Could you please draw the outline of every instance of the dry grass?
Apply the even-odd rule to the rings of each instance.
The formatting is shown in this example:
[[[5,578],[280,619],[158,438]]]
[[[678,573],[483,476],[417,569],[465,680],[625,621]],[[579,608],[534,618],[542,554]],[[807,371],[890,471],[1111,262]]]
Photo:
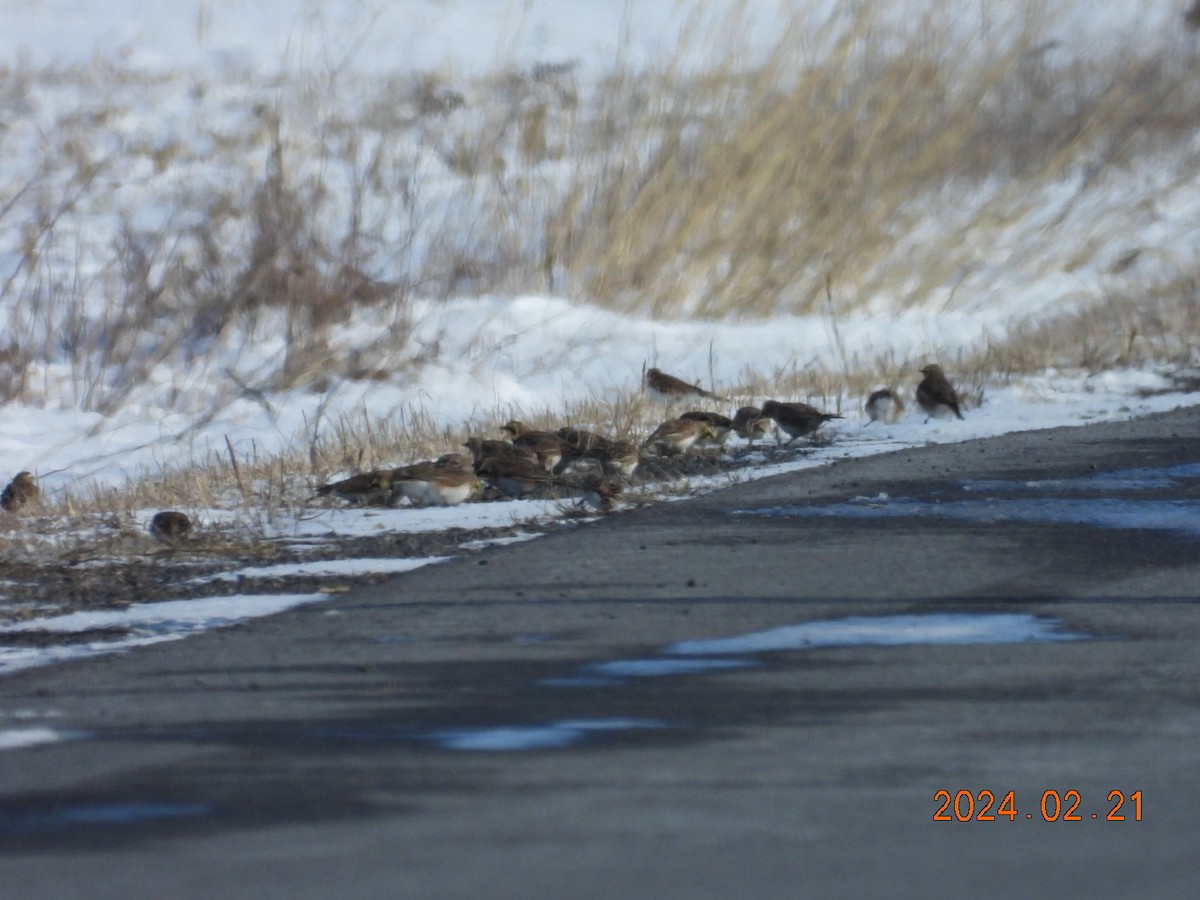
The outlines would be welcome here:
[[[0,95],[11,108],[63,107],[4,137],[9,155],[31,160],[0,187],[0,237],[20,261],[2,276],[0,306],[8,321],[0,346],[0,398],[38,400],[42,367],[65,364],[73,369],[71,403],[106,413],[123,405],[162,365],[183,368],[219,353],[233,356],[259,332],[282,322],[282,348],[268,371],[256,371],[250,389],[321,388],[332,379],[382,378],[423,361],[431,350],[413,341],[412,299],[550,290],[618,310],[661,317],[758,317],[823,311],[831,283],[842,314],[884,297],[894,310],[940,297],[954,301],[1000,244],[1032,278],[1064,263],[1082,268],[1128,232],[1131,213],[1116,199],[1098,216],[1077,210],[1140,160],[1162,154],[1178,185],[1192,181],[1200,164],[1187,145],[1200,119],[1198,56],[1180,33],[1144,37],[1104,59],[1072,59],[1044,39],[1053,6],[1032,0],[978,33],[963,34],[952,3],[934,1],[913,21],[897,21],[882,4],[848,4],[823,22],[797,11],[773,47],[750,64],[734,53],[694,72],[684,64],[689,46],[656,68],[583,82],[572,64],[550,64],[470,82],[432,74],[370,81],[343,73],[271,86],[191,85],[199,113],[164,135],[145,129],[135,111],[154,106],[162,83],[99,63],[83,71],[0,72]],[[328,332],[370,307],[388,326],[353,354],[330,354]],[[1056,223],[1025,223],[1065,181],[1077,186]],[[1085,214],[1092,233],[1081,247],[1068,223]],[[57,99],[74,91],[83,98],[71,106]]]
[[[949,4],[934,4],[921,20],[902,26],[877,21],[885,4],[858,4],[803,42],[796,33],[806,25],[794,20],[762,65],[747,71],[728,66],[699,78],[663,84],[632,130],[637,140],[598,167],[595,178],[572,184],[558,236],[566,266],[585,296],[625,309],[658,315],[755,316],[818,311],[831,279],[853,309],[857,298],[891,295],[897,308],[922,300],[973,264],[982,244],[1032,210],[1029,200],[1039,186],[1059,182],[1073,165],[1091,166],[1090,181],[1145,154],[1182,145],[1197,122],[1196,58],[1182,40],[1097,63],[1058,60],[1054,47],[1040,44],[1047,5],[1031,5],[1025,28],[996,28],[976,39],[962,36]],[[932,215],[950,216],[966,240],[896,249]],[[824,49],[816,59],[795,51],[808,41]]]

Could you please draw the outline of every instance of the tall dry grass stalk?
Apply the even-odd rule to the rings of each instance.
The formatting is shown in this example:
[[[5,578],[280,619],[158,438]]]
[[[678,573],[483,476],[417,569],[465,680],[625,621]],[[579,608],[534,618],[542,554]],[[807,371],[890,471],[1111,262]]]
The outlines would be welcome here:
[[[1064,59],[1045,38],[1053,5],[1032,3],[980,34],[964,34],[957,3],[931,3],[914,22],[883,21],[887,4],[852,4],[815,28],[798,13],[762,62],[746,69],[734,58],[696,78],[651,74],[652,98],[626,126],[627,139],[587,177],[573,181],[553,232],[558,260],[570,271],[581,295],[619,308],[662,316],[761,316],[818,311],[830,280],[850,306],[883,296],[900,309],[955,281],[1005,228],[1030,213],[1037,189],[1066,179],[1073,165],[1088,168],[1083,186],[1140,155],[1180,146],[1200,119],[1196,57],[1181,35],[1095,61]],[[950,225],[923,245],[912,237],[939,215]]]

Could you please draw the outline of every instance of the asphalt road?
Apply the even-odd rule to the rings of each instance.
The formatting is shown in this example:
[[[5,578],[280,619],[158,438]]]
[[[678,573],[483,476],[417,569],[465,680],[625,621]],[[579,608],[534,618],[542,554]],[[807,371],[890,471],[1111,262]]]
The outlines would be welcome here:
[[[719,898],[966,895],[1195,897],[1200,886],[1200,406],[1137,421],[1021,434],[881,456],[734,486],[711,495],[623,513],[588,526],[418,571],[289,613],[174,643],[14,675],[0,681],[0,728],[35,722],[77,732],[80,739],[0,754],[0,898],[654,897]],[[893,623],[992,623],[1014,614],[1075,639],[962,644],[812,645],[812,637],[865,617],[885,636]],[[675,642],[732,637],[797,625],[811,643],[770,652],[672,653]]]

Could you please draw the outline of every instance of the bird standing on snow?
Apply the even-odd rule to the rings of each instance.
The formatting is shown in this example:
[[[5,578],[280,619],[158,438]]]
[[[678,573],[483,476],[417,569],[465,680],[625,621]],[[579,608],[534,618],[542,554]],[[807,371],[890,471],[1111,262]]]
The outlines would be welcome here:
[[[520,498],[535,492],[546,490],[558,483],[558,479],[537,462],[509,456],[510,457],[491,457],[482,461],[478,468],[479,477],[490,484],[503,496]]]
[[[686,453],[697,441],[715,437],[715,432],[707,422],[691,419],[675,418],[662,423],[643,443],[642,448],[653,448],[660,454],[673,455]]]
[[[762,409],[763,414],[774,420],[779,427],[791,437],[783,446],[787,446],[800,437],[810,437],[825,422],[834,419],[841,419],[841,415],[824,413],[809,404],[798,402],[785,403],[773,400],[764,402]]]
[[[28,505],[40,500],[40,491],[31,473],[27,471],[21,471],[13,478],[0,495],[0,508],[13,513],[17,513]]]
[[[695,396],[717,400],[723,399],[693,384],[688,383],[677,377],[667,374],[656,368],[651,368],[644,373],[644,384],[650,392],[665,400],[672,401],[691,396]]]
[[[680,415],[679,419],[698,421],[708,424],[713,433],[713,438],[701,439],[701,443],[707,445],[723,446],[733,427],[733,421],[727,417],[719,413],[703,411],[689,411]]]
[[[472,459],[461,454],[445,454],[434,462],[425,461],[394,469],[388,474],[392,488],[390,500],[394,504],[403,496],[415,504],[444,506],[455,505],[466,500],[478,491],[480,484],[473,467]]]
[[[732,420],[732,426],[733,430],[748,441],[751,448],[755,439],[764,436],[769,432],[771,419],[763,414],[762,410],[754,406],[743,406],[737,410]]]
[[[885,388],[877,390],[871,393],[866,401],[864,408],[869,418],[870,422],[881,421],[887,424],[894,424],[903,414],[905,407],[900,397],[893,391]]]
[[[357,474],[336,482],[321,485],[316,490],[316,495],[323,496],[333,493],[358,504],[373,503],[387,503],[391,492],[391,473],[386,470],[374,470]]]
[[[579,504],[592,506],[603,512],[607,512],[612,508],[613,502],[623,491],[623,483],[615,477],[592,474],[584,477],[577,486],[581,493]]]
[[[921,409],[931,418],[949,418],[953,416],[961,420],[964,418],[960,410],[960,401],[954,388],[947,379],[941,367],[935,364],[930,364],[921,369],[924,378],[917,387],[916,398]]]

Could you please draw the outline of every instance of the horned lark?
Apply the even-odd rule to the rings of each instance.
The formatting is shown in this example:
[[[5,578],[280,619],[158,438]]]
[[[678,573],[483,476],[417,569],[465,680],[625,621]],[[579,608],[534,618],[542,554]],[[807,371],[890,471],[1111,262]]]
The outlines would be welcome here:
[[[476,468],[486,459],[491,457],[508,458],[519,458],[536,461],[537,457],[534,451],[526,447],[515,445],[506,441],[476,437],[472,437],[463,445],[470,450],[473,458],[473,464]]]
[[[650,392],[665,400],[675,400],[691,396],[695,396],[717,400],[723,399],[712,393],[701,388],[697,385],[688,383],[679,378],[663,372],[656,368],[650,368],[644,374],[644,384]]]
[[[675,418],[663,422],[642,445],[642,449],[653,448],[660,454],[675,455],[686,453],[698,440],[714,437],[714,431],[707,422],[691,419]]]
[[[604,511],[610,510],[614,500],[623,491],[623,484],[619,479],[609,476],[590,474],[582,479],[576,486],[580,492],[580,504],[592,506]]]
[[[713,433],[713,437],[704,439],[700,443],[715,446],[722,446],[727,439],[733,427],[733,423],[731,419],[719,413],[703,411],[690,411],[681,414],[679,418],[686,420],[700,421],[708,424]]]
[[[606,437],[587,430],[570,427],[561,427],[556,433],[569,453],[577,458],[595,458],[599,455],[606,453],[611,449],[613,441]]]
[[[391,471],[392,503],[403,497],[408,498],[413,504],[450,506],[463,502],[479,489],[479,481],[468,459],[458,454],[452,454],[458,458],[445,463],[441,461],[417,463]]]
[[[534,430],[519,420],[512,420],[503,426],[503,430],[511,434],[513,445],[533,452],[547,471],[554,471],[563,459],[565,448],[561,439],[554,433]]]
[[[596,457],[600,463],[604,472],[609,475],[618,474],[627,478],[632,476],[640,464],[640,454],[637,445],[631,441],[625,440],[617,440],[612,442],[607,449]]]
[[[929,418],[949,418],[953,416],[963,420],[958,395],[939,365],[930,364],[921,369],[924,378],[919,384],[916,391],[916,398],[919,405]]]
[[[473,457],[461,453],[451,452],[442,455],[435,461],[435,465],[441,468],[453,468],[466,471],[473,469]]]
[[[905,407],[900,397],[893,391],[887,388],[876,390],[870,394],[865,403],[864,408],[869,418],[869,422],[881,421],[887,424],[895,423],[903,414]]]
[[[743,406],[737,410],[732,421],[732,427],[734,431],[749,442],[751,448],[755,439],[764,436],[769,432],[771,420],[769,416],[764,415],[762,410],[754,406]]]
[[[167,510],[155,514],[148,527],[149,532],[157,541],[167,544],[173,544],[184,538],[192,529],[192,522],[187,515],[179,511]]]
[[[317,495],[336,494],[356,504],[381,503],[388,502],[392,489],[391,472],[387,470],[375,470],[357,474],[339,481],[319,486],[316,490]]]
[[[561,427],[556,433],[562,442],[564,450],[562,461],[556,471],[560,472],[569,466],[580,460],[593,460],[604,466],[604,460],[613,454],[615,442],[607,437],[588,430],[571,427]]]
[[[521,497],[539,490],[547,488],[557,483],[557,479],[542,466],[533,461],[516,458],[491,457],[483,461],[479,468],[479,476],[504,496],[513,497]]]
[[[785,403],[769,399],[762,407],[763,413],[775,421],[779,428],[791,437],[783,446],[789,445],[797,438],[811,436],[826,421],[842,418],[840,415],[824,413],[808,404],[800,402]]]
[[[27,506],[40,500],[41,493],[31,473],[27,471],[21,471],[13,478],[0,495],[0,508],[13,513],[17,513]]]

